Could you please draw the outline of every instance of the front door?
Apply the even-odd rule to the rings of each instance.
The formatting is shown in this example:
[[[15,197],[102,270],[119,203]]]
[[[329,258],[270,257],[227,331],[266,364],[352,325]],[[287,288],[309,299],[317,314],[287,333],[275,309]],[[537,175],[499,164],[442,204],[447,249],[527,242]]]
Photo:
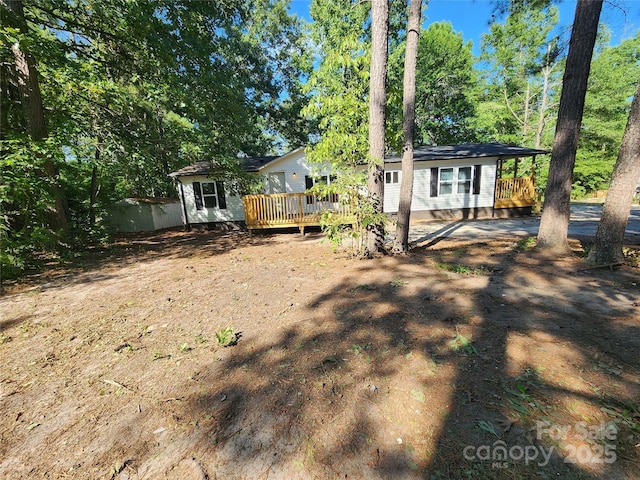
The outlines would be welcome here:
[[[273,172],[268,174],[268,193],[271,194],[282,193],[286,193],[285,176],[284,172]]]

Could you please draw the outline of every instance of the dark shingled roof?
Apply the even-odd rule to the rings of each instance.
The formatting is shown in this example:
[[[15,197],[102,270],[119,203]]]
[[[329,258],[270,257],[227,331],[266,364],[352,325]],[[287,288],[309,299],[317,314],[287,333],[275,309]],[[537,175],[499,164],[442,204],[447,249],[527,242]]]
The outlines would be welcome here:
[[[463,159],[488,157],[511,158],[531,156],[550,153],[548,151],[498,143],[488,143],[484,144],[470,144],[427,146],[418,147],[414,148],[414,161],[462,160]],[[215,172],[212,168],[212,162],[202,161],[185,167],[168,175],[174,177],[208,175]],[[248,172],[257,172],[264,166],[281,157],[277,156],[262,156],[260,157],[251,157],[240,159],[243,169]],[[385,163],[396,163],[401,162],[401,157],[397,155],[385,156]]]
[[[470,144],[427,146],[418,147],[414,148],[414,161],[462,160],[463,159],[488,157],[511,158],[531,156],[542,154],[548,154],[548,151],[498,143],[487,143],[485,144]],[[392,155],[385,158],[385,163],[394,163],[401,162],[401,156],[396,155]]]
[[[200,161],[169,174],[170,177],[176,177],[208,175],[215,172],[215,163],[208,161]],[[244,170],[248,172],[258,172],[261,167],[280,157],[278,156],[263,156],[261,157],[252,157],[239,159]]]
[[[242,159],[243,169],[248,172],[258,172],[260,168],[273,161],[281,157],[279,156],[264,156],[260,157],[251,157]]]

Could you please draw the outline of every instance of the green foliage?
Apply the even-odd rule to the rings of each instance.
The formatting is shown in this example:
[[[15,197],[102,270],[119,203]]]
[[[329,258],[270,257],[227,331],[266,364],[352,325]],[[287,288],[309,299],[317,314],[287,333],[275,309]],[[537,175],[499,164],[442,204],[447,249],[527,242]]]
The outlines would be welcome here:
[[[370,55],[370,2],[353,3],[349,0],[313,0],[310,10],[314,22],[310,26],[310,37],[316,48],[315,57],[316,67],[310,76],[306,86],[307,92],[314,95],[303,111],[306,116],[317,124],[319,135],[305,152],[307,160],[320,166],[329,165],[336,178],[331,187],[332,191],[340,194],[341,201],[348,202],[353,216],[353,227],[345,229],[334,215],[328,214],[323,215],[323,229],[334,244],[340,244],[346,237],[355,240],[356,253],[362,253],[364,232],[368,225],[380,224],[386,220],[386,216],[375,211],[374,207],[363,194],[366,178],[365,164],[369,161],[368,154],[368,95]],[[400,33],[406,22],[406,2],[393,1],[390,8],[390,52],[398,51],[402,38]],[[389,91],[402,90],[401,85],[393,85],[389,82]]]
[[[577,155],[572,188],[572,195],[577,198],[601,189],[606,189],[609,183],[620,145],[627,119],[636,82],[640,75],[640,31],[633,37],[614,47],[606,46],[600,49],[592,63]]]
[[[50,194],[49,179],[41,175],[44,166],[45,158],[58,163],[61,151],[55,141],[51,139],[39,142],[33,142],[23,137],[3,141],[4,155],[0,156],[0,259],[3,269],[3,275],[11,277],[28,268],[36,266],[35,258],[41,257],[44,252],[54,251],[58,245],[59,233],[49,227],[49,212],[53,205],[53,199]]]
[[[346,236],[355,239],[362,239],[367,206],[366,198],[361,194],[367,178],[360,166],[367,157],[368,149],[368,114],[367,89],[369,78],[370,43],[363,35],[369,16],[370,5],[363,3],[353,5],[347,0],[337,2],[325,0],[314,0],[311,5],[311,12],[314,22],[310,27],[311,38],[316,44],[319,64],[311,75],[307,84],[308,91],[313,93],[313,98],[304,110],[304,114],[317,121],[320,134],[318,141],[308,147],[305,153],[308,161],[318,165],[329,164],[336,178],[332,185],[333,190],[340,192],[341,201],[349,201],[356,211],[355,229],[345,229],[332,214],[326,213],[322,216],[323,229],[332,244],[340,244]]]
[[[476,141],[476,136],[471,127],[471,121],[475,114],[475,107],[472,96],[476,83],[476,75],[473,69],[472,45],[470,41],[465,42],[461,33],[455,32],[450,22],[435,22],[419,35],[418,59],[416,81],[416,136],[415,143],[419,145],[462,143]]]
[[[462,352],[468,354],[477,354],[477,350],[470,340],[459,332],[456,332],[454,339],[449,342],[449,345],[452,350],[456,352]]]
[[[232,346],[236,344],[238,339],[238,336],[232,327],[228,326],[220,329],[215,334],[218,344],[224,347]]]
[[[176,197],[177,191],[167,174],[193,162],[212,160],[239,191],[250,191],[255,185],[240,171],[237,154],[258,155],[306,142],[311,127],[299,114],[301,106],[308,101],[300,82],[312,68],[300,20],[288,14],[288,0],[247,0],[226,3],[179,0],[141,0],[133,2],[104,2],[100,0],[45,0],[23,3],[28,28],[21,32],[18,19],[2,6],[0,33],[1,124],[0,133],[2,188],[0,195],[2,211],[0,260],[12,276],[30,265],[40,253],[55,253],[58,238],[48,219],[53,203],[42,172],[42,159],[54,159],[61,176],[55,179],[68,201],[71,224],[69,236],[76,244],[103,240],[104,236],[103,214],[114,201],[126,197]],[[28,141],[11,46],[16,42],[28,49],[36,60],[50,141],[41,147]]]
[[[562,50],[559,37],[552,37],[552,32],[558,20],[557,8],[544,3],[541,8],[514,8],[503,22],[495,22],[490,27],[490,31],[482,36],[482,51],[481,58],[487,88],[482,96],[476,127],[486,140],[534,146],[550,145],[555,113],[553,97],[559,96],[562,56]]]
[[[536,237],[532,236],[528,236],[518,241],[516,245],[516,250],[521,251],[527,251],[532,249],[535,248],[536,244]]]

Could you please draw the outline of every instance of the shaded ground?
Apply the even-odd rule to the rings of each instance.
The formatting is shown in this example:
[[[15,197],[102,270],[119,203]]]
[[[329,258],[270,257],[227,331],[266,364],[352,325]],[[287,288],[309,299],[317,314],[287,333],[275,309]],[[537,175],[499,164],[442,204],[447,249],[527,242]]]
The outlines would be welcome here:
[[[618,270],[582,270],[581,245],[575,241],[576,255],[553,261],[537,254],[526,239],[420,242],[409,257],[358,261],[341,252],[334,253],[318,236],[163,232],[157,235],[128,237],[113,249],[81,259],[67,271],[57,271],[15,287],[0,300],[0,404],[0,478],[212,479],[217,478],[639,478],[640,452],[640,275],[637,267],[626,266]],[[218,346],[215,333],[229,326],[241,335],[236,346]]]

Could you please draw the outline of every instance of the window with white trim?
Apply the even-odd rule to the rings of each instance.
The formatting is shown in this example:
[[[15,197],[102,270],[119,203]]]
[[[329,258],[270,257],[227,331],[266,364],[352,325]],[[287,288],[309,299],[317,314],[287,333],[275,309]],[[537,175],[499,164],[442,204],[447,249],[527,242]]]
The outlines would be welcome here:
[[[481,165],[473,165],[475,166],[453,167],[435,167],[431,168],[431,189],[430,196],[435,197],[442,195],[459,195],[480,194],[480,185]]]
[[[213,182],[193,182],[193,186],[196,208],[198,210],[214,208],[225,209],[227,208],[223,182],[219,181]]]
[[[399,171],[388,171],[386,172],[385,173],[385,184],[397,184],[399,183],[400,173]]]
[[[459,167],[457,177],[457,194],[467,194],[471,193],[472,175],[472,166],[466,167]]]
[[[216,189],[216,185],[212,181],[207,183],[201,183],[202,190],[202,194],[205,208],[215,208],[218,206]]]

